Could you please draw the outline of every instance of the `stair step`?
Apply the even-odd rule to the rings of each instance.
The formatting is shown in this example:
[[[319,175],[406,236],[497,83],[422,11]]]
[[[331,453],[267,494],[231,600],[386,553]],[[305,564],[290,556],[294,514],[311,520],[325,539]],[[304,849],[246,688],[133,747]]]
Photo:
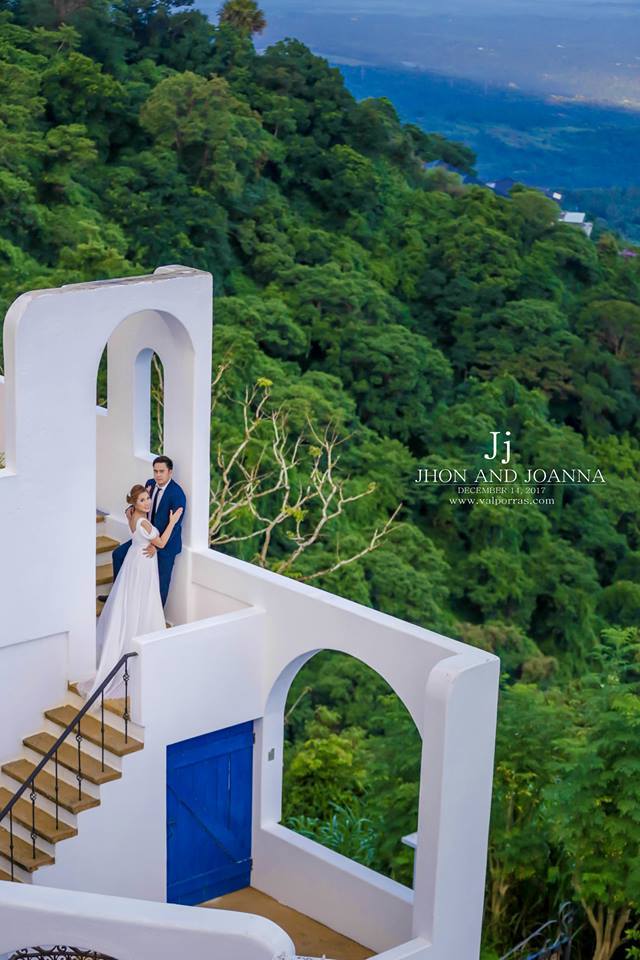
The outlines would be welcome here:
[[[56,843],[62,840],[77,836],[76,828],[59,820],[58,827],[56,827],[55,817],[40,809],[36,805],[35,816],[35,830],[38,835],[51,843]],[[13,819],[30,831],[32,827],[32,805],[28,797],[28,790],[19,801],[13,806]],[[0,810],[11,800],[13,794],[6,788],[0,787]]]
[[[77,814],[83,811],[100,805],[99,798],[84,793],[81,800],[78,796],[78,788],[64,781],[58,778],[58,805],[72,814]],[[1,769],[8,776],[21,783],[25,782],[35,769],[35,764],[28,760],[22,759],[3,764]],[[35,779],[36,791],[55,803],[55,776],[42,770]]]
[[[99,617],[103,610],[105,605],[105,601],[101,601],[96,598],[96,618]]]
[[[105,723],[104,735],[105,749],[116,756],[121,757],[142,749],[144,745],[140,741],[133,739],[129,735],[127,743],[123,733]],[[86,713],[81,722],[81,730],[84,737],[91,742],[99,746],[101,745],[101,726],[99,718]],[[74,719],[77,713],[77,709],[71,705],[65,705],[45,712],[45,717],[63,728],[67,727]]]
[[[121,778],[121,772],[107,766],[102,770],[100,761],[82,751],[81,756],[81,770],[83,778],[90,782],[98,785]],[[23,739],[23,745],[45,756],[54,745],[57,740],[51,733],[41,732]],[[75,773],[78,769],[78,752],[76,744],[66,741],[58,749],[58,764]]]
[[[123,719],[125,704],[125,698],[117,698],[115,699],[105,699],[104,704],[105,710]],[[68,682],[68,690],[78,696],[80,696],[77,682]],[[131,714],[131,697],[128,697],[129,714]],[[91,709],[95,709],[100,705],[97,699]]]
[[[96,571],[96,585],[102,586],[111,583],[113,580],[113,566],[111,562],[106,564],[97,566]]]
[[[4,881],[11,882],[11,878],[10,874],[2,870],[0,870],[0,881]],[[15,878],[13,882],[22,882],[17,878]]]
[[[21,838],[14,835],[13,840],[13,861],[28,872],[32,872],[40,867],[53,864],[55,862],[54,858],[36,847],[35,856],[34,858],[32,845]],[[0,853],[10,859],[10,835],[9,830],[0,827]]]
[[[119,541],[106,536],[96,536],[96,553],[99,554],[110,552],[120,545]]]
[[[96,515],[96,523],[104,523],[105,521],[105,515],[101,513],[97,512]]]

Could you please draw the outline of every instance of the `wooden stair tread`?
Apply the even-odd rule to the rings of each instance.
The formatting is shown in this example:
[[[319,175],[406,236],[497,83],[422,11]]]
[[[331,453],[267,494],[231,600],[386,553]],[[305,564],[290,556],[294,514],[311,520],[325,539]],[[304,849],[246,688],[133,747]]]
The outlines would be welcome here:
[[[104,699],[105,710],[123,718],[125,706],[125,699],[123,698],[115,699]],[[69,682],[68,687],[69,691],[79,696],[78,686],[77,682]],[[96,709],[99,708],[99,699],[93,703],[92,709]],[[131,698],[128,696],[129,714],[131,713]]]
[[[105,605],[105,601],[101,601],[96,598],[96,618],[99,617],[103,610]]]
[[[11,878],[10,874],[2,870],[0,870],[0,881],[4,881],[11,882]],[[13,882],[22,882],[16,877]]]
[[[74,814],[100,805],[99,798],[84,794],[81,800],[78,796],[78,788],[58,778],[58,803],[60,807]],[[3,764],[1,769],[8,776],[21,783],[25,782],[35,769],[35,764],[25,758]],[[35,783],[36,791],[55,803],[55,776],[45,771],[41,771],[36,778]]]
[[[96,514],[96,523],[101,523],[105,522],[105,520],[106,514],[100,513],[102,512],[97,511]]]
[[[90,782],[98,785],[120,778],[121,772],[106,765],[102,771],[101,761],[81,751],[81,769],[82,777]],[[43,755],[44,756],[54,746],[56,739],[51,733],[41,732],[23,739],[23,744],[27,747]],[[75,773],[78,769],[78,755],[77,744],[66,741],[58,748],[58,764]]]
[[[34,857],[31,843],[24,840],[14,834],[13,839],[13,862],[28,872],[32,872],[40,867],[53,864],[55,861],[52,856],[36,848]],[[6,857],[10,857],[10,835],[9,830],[0,827],[0,853]]]
[[[143,749],[143,743],[129,736],[126,743],[124,733],[110,726],[105,723],[104,734],[105,749],[116,756],[121,757],[139,750]],[[81,730],[84,737],[97,746],[101,746],[101,728],[100,719],[90,714],[85,714],[81,722]],[[71,705],[67,704],[45,712],[45,717],[63,728],[67,727],[74,719],[77,713],[77,709]]]
[[[107,563],[96,567],[96,584],[100,586],[113,582],[113,567],[112,563]]]
[[[100,535],[96,537],[96,553],[100,554],[112,551],[114,549],[120,545],[119,541],[109,537]]]
[[[38,835],[51,843],[56,843],[62,840],[77,836],[76,828],[59,820],[57,828],[56,826],[55,817],[42,810],[36,804],[35,815],[35,830]],[[31,831],[32,825],[32,806],[28,790],[17,802],[13,808],[13,819]],[[13,793],[7,789],[0,786],[0,810],[11,800]]]

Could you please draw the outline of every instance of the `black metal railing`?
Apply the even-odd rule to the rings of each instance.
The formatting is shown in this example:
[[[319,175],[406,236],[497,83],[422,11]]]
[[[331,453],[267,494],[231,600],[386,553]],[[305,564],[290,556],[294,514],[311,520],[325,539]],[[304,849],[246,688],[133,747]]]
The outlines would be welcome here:
[[[124,667],[124,708],[122,716],[124,723],[124,741],[128,744],[128,728],[130,719],[128,689],[130,677],[128,670],[128,661],[133,657],[137,657],[138,653],[127,653],[121,658],[95,692],[77,713],[29,776],[14,793],[12,797],[0,812],[0,825],[9,816],[9,855],[11,880],[15,880],[14,833],[14,823],[13,808],[28,789],[31,802],[31,829],[30,833],[33,859],[36,860],[36,800],[37,794],[36,779],[50,761],[54,760],[54,797],[56,830],[59,826],[59,769],[58,750],[73,732],[77,745],[77,770],[75,774],[78,785],[78,799],[83,800],[82,787],[84,777],[82,773],[82,742],[84,738],[81,729],[82,719],[100,697],[101,761],[102,772],[105,770],[105,750],[104,693],[106,688]]]
[[[113,960],[115,959],[90,949],[62,945],[58,946],[23,948],[8,955],[8,960]]]
[[[573,925],[575,917],[575,908],[573,904],[566,902],[560,905],[558,918],[547,921],[525,939],[502,956],[499,960],[570,960],[572,942],[575,936]]]

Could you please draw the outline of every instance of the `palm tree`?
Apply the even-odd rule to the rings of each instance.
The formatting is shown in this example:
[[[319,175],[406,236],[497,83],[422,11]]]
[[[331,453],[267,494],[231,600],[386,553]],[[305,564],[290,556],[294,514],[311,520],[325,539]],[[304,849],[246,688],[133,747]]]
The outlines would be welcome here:
[[[240,32],[247,34],[261,33],[266,27],[266,18],[255,0],[226,0],[219,12],[219,20],[221,24],[228,23]]]

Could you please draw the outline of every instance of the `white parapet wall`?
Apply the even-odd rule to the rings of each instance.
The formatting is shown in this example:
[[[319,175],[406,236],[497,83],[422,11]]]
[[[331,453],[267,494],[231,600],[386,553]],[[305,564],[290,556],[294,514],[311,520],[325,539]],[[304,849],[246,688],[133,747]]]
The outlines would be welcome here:
[[[499,662],[492,655],[326,592],[209,550],[189,552],[188,562],[202,609],[215,609],[233,601],[239,609],[138,639],[132,669],[131,691],[134,720],[145,727],[145,750],[125,759],[123,779],[102,787],[102,807],[82,813],[79,837],[59,845],[55,866],[37,871],[34,883],[160,900],[166,896],[166,749],[170,744],[252,720],[257,737],[254,752],[252,886],[380,953],[408,944],[430,960],[478,960],[479,950],[490,802]],[[414,892],[281,826],[283,711],[290,684],[300,667],[317,651],[329,648],[359,658],[383,676],[405,703],[424,739]],[[112,853],[116,835],[120,849],[130,851],[126,873]]]
[[[219,910],[198,910],[188,907],[6,883],[0,885],[0,956],[25,947],[64,945],[100,952],[117,960],[175,960],[180,957],[197,960],[293,960],[295,953],[293,944],[287,934],[271,921],[253,915]]]
[[[39,730],[43,721],[43,710],[54,707],[64,702],[68,672],[67,636],[62,634],[37,638],[29,642],[5,647],[0,650],[0,763],[15,759],[24,737]],[[0,613],[0,631],[2,626]]]
[[[4,459],[5,447],[5,416],[4,412],[5,392],[5,384],[4,377],[0,375],[0,454],[2,454],[2,459]],[[1,468],[1,460],[0,462],[0,470]]]
[[[67,634],[70,669],[84,675],[95,667],[95,503],[109,511],[122,511],[126,490],[150,476],[148,364],[152,350],[162,359],[165,373],[165,440],[176,462],[175,476],[188,495],[183,531],[186,546],[207,545],[209,494],[209,450],[212,317],[212,279],[208,273],[181,267],[162,267],[149,276],[77,284],[22,294],[10,307],[3,328],[5,375],[0,397],[1,434],[7,469],[0,471],[0,608],[3,612],[0,648],[54,634]],[[96,419],[96,376],[104,346],[108,345],[108,413]],[[186,601],[178,586],[172,599],[177,613],[183,612]]]
[[[6,452],[7,466],[0,474],[0,705],[0,761],[19,755],[22,737],[35,732],[41,712],[66,698],[66,683],[93,670],[95,651],[95,506],[110,512],[107,532],[126,536],[121,510],[127,487],[150,476],[148,361],[152,350],[162,358],[165,372],[165,444],[188,498],[182,553],[176,563],[167,615],[174,628],[135,640],[130,687],[135,730],[144,736],[144,750],[123,758],[123,777],[100,787],[101,805],[80,815],[78,836],[57,844],[55,865],[37,870],[32,886],[45,900],[0,883],[0,932],[7,902],[40,903],[40,913],[17,912],[16,917],[47,915],[47,902],[68,922],[87,893],[163,902],[167,889],[166,757],[170,745],[249,721],[254,722],[252,858],[252,885],[392,960],[479,960],[500,661],[490,654],[332,594],[208,549],[212,277],[184,267],[163,267],[152,276],[76,285],[22,295],[10,309],[5,325],[6,382],[0,381],[0,449]],[[402,886],[281,827],[284,715],[290,683],[309,658],[325,648],[353,656],[380,674],[405,704],[423,740],[414,891]],[[105,343],[109,342],[108,408],[96,414],[94,381]],[[132,918],[95,900],[87,902],[87,934],[92,910],[112,910],[113,928],[133,934]],[[185,952],[167,929],[152,951],[155,960]],[[118,958],[152,956],[118,941],[92,944]],[[235,947],[206,957],[256,960],[273,954],[237,952]],[[52,941],[53,920],[26,938]],[[161,918],[162,906],[145,905],[142,916]],[[187,908],[171,916],[196,918],[208,913]]]

